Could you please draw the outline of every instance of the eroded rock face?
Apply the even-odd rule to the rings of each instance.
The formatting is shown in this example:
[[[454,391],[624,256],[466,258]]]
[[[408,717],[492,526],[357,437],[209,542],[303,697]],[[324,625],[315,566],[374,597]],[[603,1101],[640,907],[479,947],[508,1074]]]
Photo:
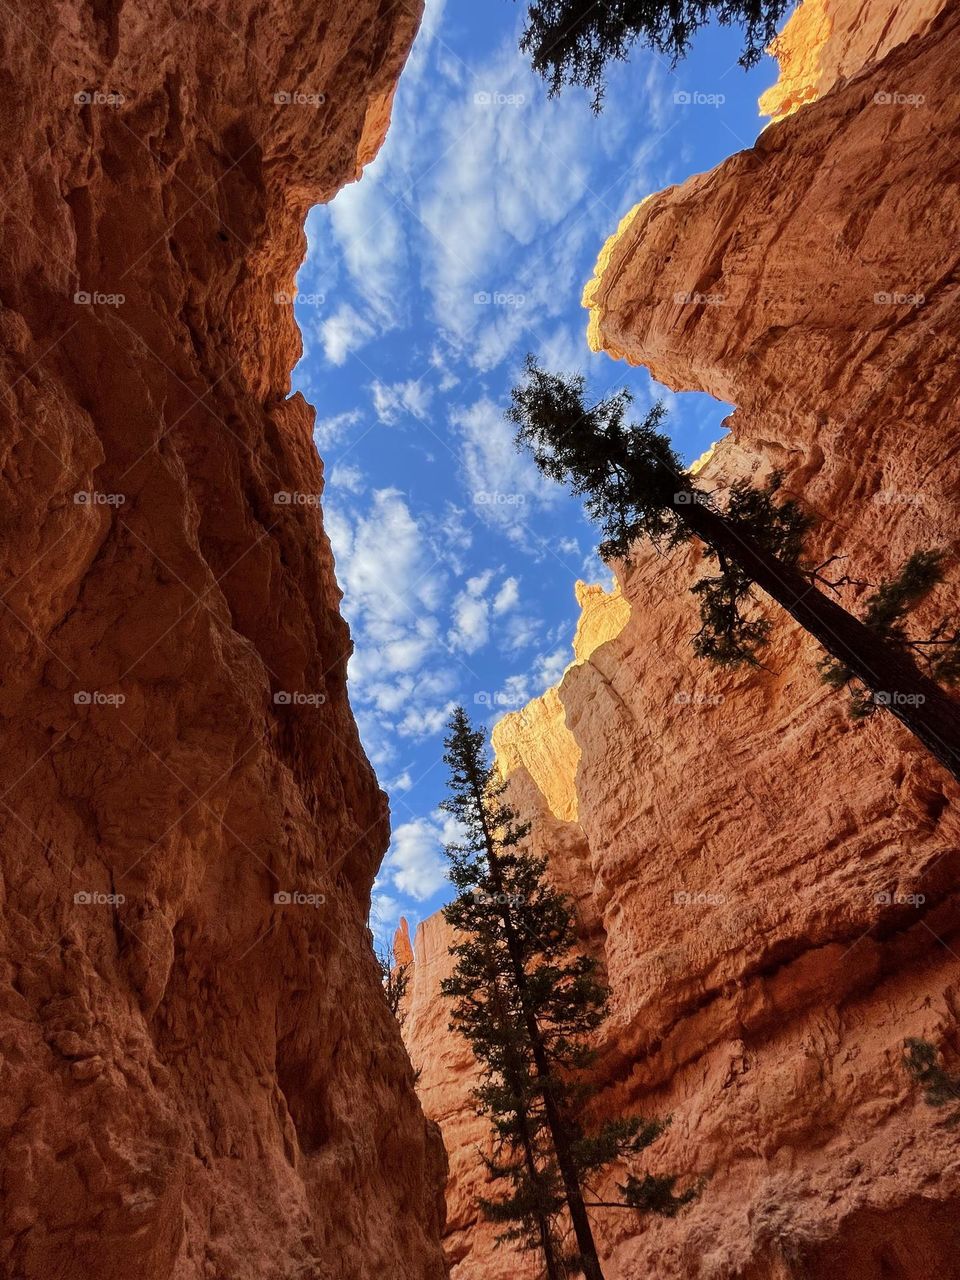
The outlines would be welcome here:
[[[349,641],[316,497],[324,484],[311,437],[313,411],[288,389],[300,342],[290,306],[283,302],[302,256],[304,211],[358,176],[383,139],[395,84],[419,22],[420,2],[342,5],[324,0],[222,0],[194,6],[151,3],[14,5],[3,24],[2,339],[4,748],[0,769],[3,828],[0,1140],[3,1146],[0,1270],[11,1278],[178,1279],[438,1277],[443,1153],[414,1096],[410,1068],[382,997],[365,924],[371,880],[387,842],[386,803],[360,747],[345,693]]]
[[[804,0],[793,13],[772,50],[779,62],[779,80],[760,99],[760,112],[774,119],[783,118],[807,103],[822,97],[840,81],[858,73],[863,67],[879,62],[893,49],[915,35],[925,33],[947,6],[947,0],[911,0],[907,3],[891,3],[885,0]]]
[[[673,1115],[672,1128],[650,1153],[647,1169],[709,1179],[698,1203],[675,1222],[595,1215],[607,1280],[924,1279],[960,1275],[960,1154],[944,1115],[925,1105],[901,1066],[904,1038],[919,1036],[937,1043],[954,1070],[960,1057],[960,828],[957,789],[890,716],[856,724],[847,718],[844,701],[818,683],[816,646],[780,615],[766,672],[721,674],[693,659],[695,549],[667,561],[642,552],[619,574],[631,618],[615,637],[567,672],[557,694],[580,759],[567,809],[585,844],[557,838],[551,874],[593,906],[587,944],[601,947],[614,993],[599,1068],[598,1112]],[[960,13],[952,6],[914,36],[877,44],[876,34],[922,6],[870,4],[879,61],[763,132],[754,149],[648,199],[605,248],[589,291],[592,341],[612,354],[649,368],[672,389],[702,389],[735,404],[729,434],[704,461],[698,478],[721,491],[734,478],[782,470],[820,520],[809,549],[867,580],[889,575],[918,546],[956,546],[958,487],[954,467],[958,242],[960,243]],[[517,777],[537,841],[556,802],[532,797],[530,775]],[[447,1195],[455,1215],[469,1175],[462,1173]],[[956,587],[944,588],[940,605],[957,610]],[[850,4],[828,5],[839,31]],[[821,63],[839,65],[848,54],[821,53]]]

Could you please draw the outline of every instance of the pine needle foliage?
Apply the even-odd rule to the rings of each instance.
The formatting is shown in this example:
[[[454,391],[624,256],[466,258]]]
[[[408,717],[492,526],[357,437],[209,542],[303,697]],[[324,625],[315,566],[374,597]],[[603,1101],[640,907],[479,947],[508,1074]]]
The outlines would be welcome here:
[[[895,577],[880,584],[865,600],[863,623],[889,644],[909,653],[923,665],[931,676],[945,686],[960,683],[960,629],[948,619],[941,619],[926,638],[913,639],[908,635],[907,620],[910,614],[944,578],[944,553],[939,548],[914,552],[905,562]],[[883,698],[858,682],[845,664],[832,656],[820,661],[819,667],[824,683],[832,687],[850,689],[850,715],[857,720],[868,717],[884,704]]]
[[[441,983],[441,993],[452,1001],[451,1027],[469,1040],[483,1076],[473,1096],[479,1113],[489,1117],[495,1142],[486,1166],[493,1182],[505,1186],[499,1195],[481,1200],[484,1215],[504,1228],[497,1239],[542,1252],[547,1276],[601,1275],[585,1213],[590,1179],[615,1161],[639,1154],[661,1135],[666,1122],[631,1118],[612,1121],[587,1131],[581,1117],[594,1092],[589,1075],[595,1034],[608,1013],[608,993],[592,957],[579,952],[575,914],[570,900],[546,881],[546,859],[530,853],[524,844],[529,831],[506,802],[504,785],[486,757],[485,733],[472,727],[462,706],[451,717],[444,758],[449,770],[449,796],[442,807],[458,820],[464,836],[445,849],[456,897],[444,910],[444,918],[457,932],[454,974]],[[676,1196],[674,1177],[652,1181],[630,1175],[615,1206],[672,1216],[697,1193],[695,1188]],[[571,1222],[576,1243],[570,1250]]]
[[[530,56],[533,68],[546,80],[552,97],[566,86],[580,86],[590,91],[594,111],[601,111],[608,64],[626,59],[633,44],[640,43],[667,57],[674,66],[685,55],[695,34],[711,21],[744,26],[744,46],[739,61],[746,69],[756,64],[775,34],[793,0],[603,0],[538,0],[528,6],[526,24],[520,40],[521,51]]]
[[[540,471],[582,498],[587,515],[600,527],[603,536],[597,553],[603,558],[630,561],[636,544],[647,539],[659,551],[668,552],[695,536],[685,517],[695,503],[718,510],[711,495],[697,488],[662,429],[666,415],[662,404],[656,404],[638,424],[627,419],[633,398],[626,388],[588,407],[585,402],[585,377],[581,374],[551,374],[541,369],[533,356],[527,356],[524,379],[513,390],[508,419],[516,426],[518,447],[529,449]],[[718,573],[701,578],[691,589],[699,601],[701,627],[692,641],[697,654],[721,666],[759,665],[759,654],[769,637],[770,623],[752,608],[752,579],[725,546],[703,541],[705,555],[717,563]],[[782,564],[796,566],[812,521],[792,499],[777,501],[783,478],[775,471],[761,488],[740,480],[732,485],[724,514],[727,524]]]

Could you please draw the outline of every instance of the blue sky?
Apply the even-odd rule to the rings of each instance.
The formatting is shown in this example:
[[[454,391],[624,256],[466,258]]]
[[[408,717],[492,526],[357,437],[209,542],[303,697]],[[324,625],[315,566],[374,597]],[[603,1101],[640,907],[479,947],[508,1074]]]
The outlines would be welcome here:
[[[414,924],[445,902],[442,736],[449,710],[457,701],[487,725],[555,682],[568,662],[577,613],[573,587],[577,578],[608,583],[611,577],[594,555],[595,535],[577,504],[515,452],[503,410],[528,350],[551,370],[583,370],[595,396],[626,383],[634,391],[638,414],[662,396],[670,409],[669,429],[688,462],[718,438],[727,408],[701,394],[668,395],[641,371],[588,352],[580,295],[603,243],[632,204],[753,144],[760,126],[756,98],[777,76],[771,59],[747,75],[738,65],[739,29],[709,29],[678,69],[643,49],[611,73],[604,113],[595,118],[581,90],[550,101],[515,46],[524,8],[510,0],[428,0],[426,18],[399,86],[388,139],[362,179],[308,215],[308,256],[298,278],[296,310],[305,346],[292,382],[317,408],[316,444],[327,469],[324,512],[356,649],[349,668],[350,696],[366,750],[391,801],[393,841],[375,887],[371,925],[380,939],[390,938],[401,913]]]

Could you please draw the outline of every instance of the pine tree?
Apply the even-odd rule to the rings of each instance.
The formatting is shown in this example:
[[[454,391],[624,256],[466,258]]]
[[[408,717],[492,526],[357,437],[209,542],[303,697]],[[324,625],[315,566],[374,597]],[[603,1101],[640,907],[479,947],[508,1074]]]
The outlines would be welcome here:
[[[794,0],[615,0],[601,4],[593,0],[537,0],[529,6],[519,48],[531,56],[533,68],[547,80],[552,97],[566,85],[579,85],[592,91],[594,111],[600,111],[608,62],[626,58],[633,43],[640,42],[667,56],[674,65],[687,51],[694,34],[711,20],[744,26],[744,48],[739,62],[745,67],[753,66],[777,33],[777,27]]]
[[[587,1208],[619,1207],[673,1216],[697,1195],[696,1186],[676,1195],[674,1177],[630,1176],[620,1189],[622,1200],[599,1201],[589,1193],[589,1180],[614,1160],[639,1153],[663,1132],[665,1121],[614,1120],[589,1133],[580,1118],[593,1093],[585,1072],[592,1060],[591,1041],[607,1013],[608,995],[592,958],[578,953],[574,915],[569,901],[545,880],[546,860],[527,851],[524,842],[529,831],[504,800],[504,786],[485,758],[485,734],[472,728],[462,707],[451,717],[444,758],[450,770],[449,797],[442,806],[458,819],[465,836],[446,848],[457,898],[443,910],[446,921],[458,931],[454,975],[441,983],[442,994],[454,1000],[451,1027],[467,1037],[484,1074],[475,1096],[479,1111],[490,1116],[496,1145],[486,1165],[493,1180],[510,1185],[506,1195],[481,1201],[485,1215],[506,1228],[498,1238],[541,1252],[549,1280],[582,1271],[589,1280],[603,1280]],[[577,1245],[573,1256],[563,1254],[562,1239],[568,1219]]]
[[[809,521],[794,501],[776,502],[781,479],[775,474],[762,489],[735,483],[725,511],[710,494],[696,487],[661,429],[665,414],[658,404],[639,425],[626,421],[632,397],[625,389],[589,407],[584,402],[584,376],[547,374],[528,356],[525,379],[514,389],[509,418],[517,427],[517,446],[529,448],[541,472],[555,480],[568,483],[605,535],[598,552],[606,559],[630,559],[636,541],[645,539],[664,552],[696,538],[719,571],[693,585],[700,602],[701,627],[693,642],[697,653],[722,665],[759,664],[758,655],[768,637],[770,624],[750,607],[756,586],[782,606],[831,656],[841,673],[833,682],[859,681],[871,693],[873,703],[893,713],[955,778],[960,779],[960,718],[956,701],[915,662],[918,644],[943,645],[935,673],[948,683],[958,679],[957,635],[944,624],[929,642],[907,642],[902,627],[903,612],[917,598],[920,581],[930,586],[931,560],[939,566],[938,553],[919,553],[907,584],[881,594],[874,621],[860,621],[818,587],[836,588],[823,574],[824,565],[807,568],[799,562]]]

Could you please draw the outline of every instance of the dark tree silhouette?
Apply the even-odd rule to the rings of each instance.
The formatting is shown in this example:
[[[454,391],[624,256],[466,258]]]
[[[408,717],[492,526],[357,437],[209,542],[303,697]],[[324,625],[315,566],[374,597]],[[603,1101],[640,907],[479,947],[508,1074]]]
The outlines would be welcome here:
[[[519,48],[530,57],[534,69],[547,81],[552,97],[566,85],[583,86],[592,93],[595,112],[601,108],[608,62],[626,59],[633,44],[640,42],[667,56],[673,64],[684,56],[695,33],[711,20],[744,26],[744,48],[739,62],[747,68],[755,64],[777,33],[778,26],[793,0],[594,0],[539,0],[529,5]]]
[[[528,356],[525,377],[515,389],[508,416],[517,427],[517,445],[530,449],[542,473],[571,487],[605,535],[598,552],[606,559],[629,559],[635,543],[644,538],[665,551],[696,538],[719,571],[695,584],[702,624],[693,644],[699,654],[725,666],[756,662],[771,625],[747,607],[757,586],[783,607],[831,655],[826,674],[833,684],[856,681],[869,691],[871,703],[892,712],[954,777],[960,780],[960,719],[957,702],[916,663],[917,646],[942,643],[942,659],[932,669],[945,680],[957,679],[957,634],[941,624],[939,639],[909,643],[901,626],[905,610],[940,571],[938,553],[918,553],[906,582],[881,588],[872,620],[860,621],[817,586],[833,587],[820,566],[805,569],[799,561],[809,521],[793,501],[775,502],[780,479],[775,474],[764,489],[735,484],[725,511],[694,484],[660,428],[665,414],[658,404],[639,425],[626,420],[632,397],[625,389],[589,407],[584,402],[584,376],[547,374]]]
[[[517,1241],[523,1248],[541,1251],[549,1280],[581,1271],[590,1280],[603,1280],[587,1209],[616,1208],[673,1216],[699,1193],[697,1185],[675,1195],[675,1178],[631,1175],[619,1188],[622,1199],[601,1202],[590,1190],[590,1179],[616,1159],[637,1155],[660,1136],[666,1123],[633,1118],[609,1122],[588,1133],[581,1116],[594,1091],[584,1073],[592,1059],[591,1040],[606,1015],[608,995],[593,959],[576,951],[577,936],[570,902],[544,880],[545,859],[532,856],[522,845],[530,824],[521,824],[504,800],[504,786],[485,758],[485,734],[472,728],[463,708],[457,708],[450,722],[444,758],[450,770],[449,797],[443,807],[457,818],[464,832],[462,841],[446,847],[457,898],[443,910],[460,939],[450,950],[457,960],[453,975],[441,983],[441,992],[453,1000],[451,1027],[469,1040],[484,1075],[474,1096],[480,1113],[490,1116],[496,1145],[486,1164],[494,1182],[507,1181],[511,1190],[501,1198],[480,1201],[485,1215],[506,1228],[497,1239]],[[573,1255],[562,1248],[566,1213],[577,1245]]]

